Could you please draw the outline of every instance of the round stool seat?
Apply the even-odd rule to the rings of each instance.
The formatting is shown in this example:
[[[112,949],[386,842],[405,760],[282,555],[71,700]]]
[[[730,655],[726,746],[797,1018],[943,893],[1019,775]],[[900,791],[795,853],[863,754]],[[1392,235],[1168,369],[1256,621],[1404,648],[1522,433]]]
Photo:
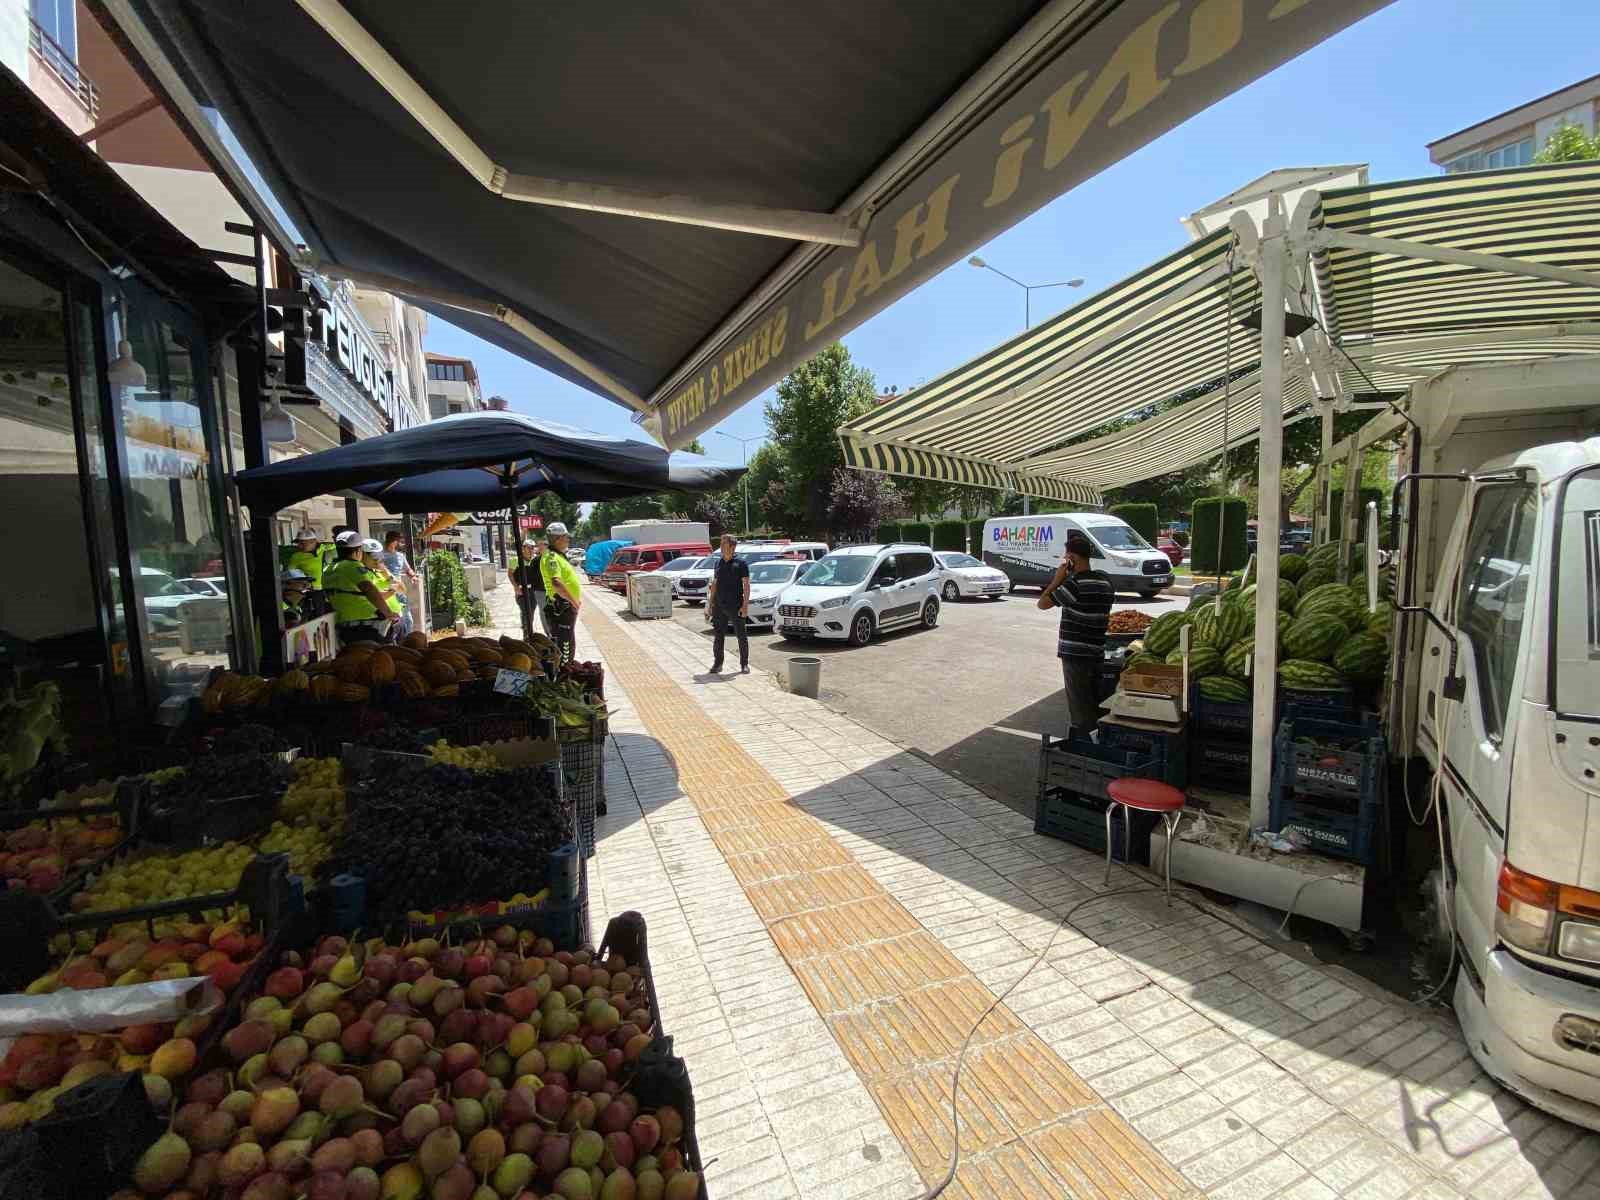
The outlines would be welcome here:
[[[1108,795],[1113,802],[1132,808],[1150,812],[1168,813],[1180,810],[1184,807],[1185,798],[1183,792],[1172,786],[1156,780],[1134,777],[1127,777],[1112,781],[1107,786]]]

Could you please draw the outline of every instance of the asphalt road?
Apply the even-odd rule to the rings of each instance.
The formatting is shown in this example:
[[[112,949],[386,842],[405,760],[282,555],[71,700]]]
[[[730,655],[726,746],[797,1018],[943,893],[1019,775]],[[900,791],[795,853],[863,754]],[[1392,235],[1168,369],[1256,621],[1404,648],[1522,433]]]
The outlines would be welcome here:
[[[942,606],[939,625],[933,630],[914,629],[888,634],[857,650],[839,642],[789,642],[767,631],[751,634],[751,667],[780,673],[791,655],[822,657],[821,701],[884,736],[914,750],[1024,814],[1033,816],[1039,734],[1047,730],[1058,735],[1066,722],[1061,677],[1054,646],[1059,613],[1038,610],[1035,590],[1021,590],[1000,600],[965,600]],[[704,609],[677,602],[673,619],[704,636],[707,666],[711,660],[711,636]],[[1187,604],[1187,599],[1137,601],[1127,597],[1116,608],[1134,608],[1155,615]],[[737,665],[737,644],[727,647],[727,665]]]

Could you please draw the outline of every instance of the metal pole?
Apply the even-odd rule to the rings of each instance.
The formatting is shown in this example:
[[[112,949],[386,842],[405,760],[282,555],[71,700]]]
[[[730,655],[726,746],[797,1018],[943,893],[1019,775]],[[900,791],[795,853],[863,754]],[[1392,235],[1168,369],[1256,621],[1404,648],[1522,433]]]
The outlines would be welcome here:
[[[1260,277],[1262,292],[1260,435],[1259,439],[1257,583],[1253,671],[1253,707],[1251,773],[1251,828],[1264,828],[1269,825],[1276,710],[1279,557],[1283,433],[1282,414],[1285,283],[1288,250],[1281,217],[1275,213],[1269,217],[1260,248]]]
[[[281,598],[277,580],[278,565],[273,539],[273,510],[251,507],[251,524],[246,541],[247,573],[251,605],[261,637],[260,671],[267,675],[278,673],[283,667],[283,640]],[[269,459],[261,418],[261,356],[255,341],[241,339],[235,347],[239,389],[241,430],[246,468],[266,465]]]
[[[1334,423],[1333,404],[1331,400],[1323,404],[1321,416],[1321,446],[1315,481],[1316,493],[1314,519],[1313,540],[1319,542],[1327,540],[1331,483],[1331,459],[1333,443]]]
[[[508,467],[507,488],[510,501],[509,507],[518,548],[518,567],[524,566],[520,551],[520,530],[521,502],[516,498],[512,468]],[[524,640],[531,644],[533,635],[532,614],[529,604],[519,599],[524,636]]]

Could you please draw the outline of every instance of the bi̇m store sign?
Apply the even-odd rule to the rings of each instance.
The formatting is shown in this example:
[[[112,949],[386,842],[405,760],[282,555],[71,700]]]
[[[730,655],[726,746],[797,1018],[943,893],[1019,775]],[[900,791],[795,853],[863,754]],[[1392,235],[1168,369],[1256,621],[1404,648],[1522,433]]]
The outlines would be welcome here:
[[[679,372],[653,398],[649,427],[666,446],[678,449],[774,384],[786,372],[996,234],[1198,112],[1381,6],[1389,0],[1123,0],[1084,20],[1087,27],[1058,29],[1059,48],[1007,97],[864,215],[861,246],[823,250],[791,283]]]

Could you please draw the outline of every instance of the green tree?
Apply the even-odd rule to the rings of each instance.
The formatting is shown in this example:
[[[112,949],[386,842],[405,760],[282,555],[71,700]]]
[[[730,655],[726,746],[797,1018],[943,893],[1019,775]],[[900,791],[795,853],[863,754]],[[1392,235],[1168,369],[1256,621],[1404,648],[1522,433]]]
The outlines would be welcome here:
[[[552,493],[542,493],[526,503],[525,512],[542,516],[544,528],[548,528],[552,523],[559,522],[564,523],[571,530],[576,530],[580,520],[580,508],[578,504],[564,501]]]
[[[1535,156],[1533,162],[1543,164],[1600,159],[1600,132],[1593,136],[1588,135],[1578,126],[1564,123],[1547,137],[1544,145]]]
[[[852,362],[848,349],[836,342],[825,348],[787,375],[777,386],[776,397],[766,405],[765,414],[772,440],[782,453],[787,470],[783,482],[786,510],[796,526],[789,531],[816,534],[826,531],[833,473],[844,462],[836,431],[844,424],[870,410],[877,396],[873,372]]]
[[[1280,507],[1280,520],[1286,524],[1290,511],[1314,476],[1314,468],[1321,456],[1321,419],[1309,418],[1284,426]],[[1227,472],[1229,480],[1253,485],[1259,476],[1259,439],[1253,439],[1247,443],[1230,447],[1227,459]],[[1358,431],[1378,410],[1365,410],[1359,412],[1335,414],[1332,440],[1336,443]],[[1208,464],[1215,472],[1222,469],[1221,453]]]

